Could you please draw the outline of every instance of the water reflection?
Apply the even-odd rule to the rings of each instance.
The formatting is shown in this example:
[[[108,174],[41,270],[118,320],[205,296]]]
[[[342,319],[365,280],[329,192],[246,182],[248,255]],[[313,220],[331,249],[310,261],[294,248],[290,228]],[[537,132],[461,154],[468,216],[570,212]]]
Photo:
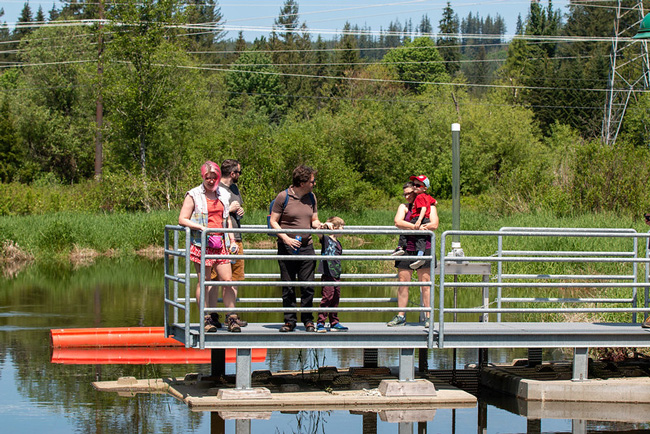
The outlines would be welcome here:
[[[163,321],[162,282],[162,263],[138,258],[110,259],[102,258],[89,267],[77,269],[59,264],[32,265],[12,278],[0,280],[0,391],[0,416],[3,432],[27,432],[46,429],[48,433],[106,433],[139,432],[143,433],[280,432],[346,433],[351,432],[425,432],[448,433],[499,432],[648,432],[650,409],[633,410],[599,405],[592,413],[563,405],[554,414],[548,404],[541,408],[490,392],[482,392],[477,407],[459,409],[439,408],[425,412],[431,419],[395,422],[391,415],[365,411],[301,411],[294,413],[273,412],[249,418],[233,418],[227,414],[195,412],[168,395],[139,395],[128,397],[98,392],[92,388],[91,381],[113,380],[127,376],[139,378],[183,377],[187,372],[210,373],[210,365],[63,365],[50,363],[49,330],[53,328],[147,326],[161,326]],[[268,369],[272,371],[304,369],[330,365],[344,368],[363,365],[362,350],[340,350],[270,350],[266,362],[253,364],[253,370]],[[426,352],[429,369],[459,370],[477,361],[477,350],[444,350]],[[526,350],[489,350],[489,361],[504,362],[526,355]],[[399,357],[396,350],[378,350],[378,360],[382,366],[397,366]],[[267,296],[276,290],[271,288],[255,288],[244,296]],[[545,360],[561,358],[549,351],[544,356]],[[227,374],[234,374],[234,364],[226,367]],[[268,320],[280,320],[282,315],[276,314]],[[473,295],[461,303],[471,304]],[[621,415],[622,421],[612,419],[615,414]],[[597,423],[593,418],[606,419]]]

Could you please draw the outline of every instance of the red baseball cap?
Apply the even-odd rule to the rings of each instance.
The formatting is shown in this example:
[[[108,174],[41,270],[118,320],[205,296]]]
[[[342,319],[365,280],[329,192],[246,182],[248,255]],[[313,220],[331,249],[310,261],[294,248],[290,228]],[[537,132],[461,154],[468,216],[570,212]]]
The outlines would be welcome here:
[[[409,178],[412,181],[417,180],[423,183],[426,188],[428,188],[430,187],[430,183],[428,178],[424,175],[420,175],[416,176],[414,175]]]

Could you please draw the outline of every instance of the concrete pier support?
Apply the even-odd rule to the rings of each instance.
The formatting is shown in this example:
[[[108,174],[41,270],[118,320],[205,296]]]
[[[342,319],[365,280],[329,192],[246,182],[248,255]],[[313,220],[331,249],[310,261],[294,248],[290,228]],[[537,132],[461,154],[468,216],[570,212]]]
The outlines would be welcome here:
[[[251,389],[251,348],[238,348],[236,355],[236,389],[241,390]]]
[[[401,348],[399,355],[399,381],[413,381],[415,373],[415,352],[414,348]]]
[[[573,368],[572,381],[588,381],[588,348],[574,348],[573,364]]]

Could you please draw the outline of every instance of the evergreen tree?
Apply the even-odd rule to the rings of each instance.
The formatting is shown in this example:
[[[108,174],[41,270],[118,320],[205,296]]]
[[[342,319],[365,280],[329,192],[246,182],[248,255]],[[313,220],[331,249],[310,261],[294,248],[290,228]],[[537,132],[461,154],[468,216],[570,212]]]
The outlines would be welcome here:
[[[433,31],[433,27],[429,18],[427,14],[423,15],[419,25],[418,24],[417,31],[418,31],[420,35],[429,35],[434,32]],[[447,4],[449,8],[450,3],[448,2]],[[443,11],[443,16],[444,14],[444,9]]]
[[[67,19],[97,19],[99,8],[98,2],[86,2],[82,0],[64,0],[60,15]]]
[[[201,26],[190,37],[196,49],[210,49],[223,40],[225,33],[223,29],[221,10],[216,0],[185,0],[187,4],[185,12],[187,16],[187,20],[189,24],[196,24]]]
[[[518,35],[523,35],[524,33],[524,25],[522,19],[521,14],[518,14],[517,18],[515,34]]]
[[[458,41],[458,36],[460,29],[458,16],[454,12],[449,1],[447,5],[443,11],[443,15],[439,23],[439,32],[441,35],[437,41],[437,45],[442,56],[445,61],[445,67],[450,76],[454,76],[460,69],[460,64],[459,62],[461,58],[460,45]],[[453,35],[446,37],[443,35]]]
[[[18,18],[16,26],[13,33],[13,37],[16,39],[21,39],[33,31],[33,29],[28,25],[33,22],[33,18],[31,9],[28,2],[25,3],[20,15]]]
[[[309,73],[309,67],[300,64],[308,63],[311,58],[311,54],[301,50],[308,50],[312,47],[306,24],[300,24],[298,3],[294,0],[285,0],[278,16],[275,20],[269,43],[273,54],[273,63],[277,64],[282,74],[281,79],[287,100],[288,106],[292,106],[305,87],[311,87],[298,75]],[[302,31],[302,36],[298,33]]]
[[[0,24],[0,41],[4,41],[9,40],[10,36],[10,34],[6,21],[2,21]],[[3,8],[0,8],[0,20],[4,15],[5,13]],[[4,56],[5,55],[0,55],[0,56]]]
[[[60,12],[59,11],[56,7],[56,5],[57,4],[53,3],[52,8],[49,12],[48,20],[50,21],[54,21],[55,20],[60,16]]]
[[[552,75],[556,78],[552,86],[565,89],[554,93],[554,106],[563,107],[556,112],[556,118],[580,131],[585,137],[600,137],[605,99],[605,92],[593,91],[589,89],[606,89],[608,85],[611,43],[607,42],[594,42],[577,41],[570,43],[560,43],[555,51],[561,60],[557,60],[557,71]],[[560,34],[575,38],[593,35],[606,35],[612,33],[615,16],[615,11],[611,8],[597,8],[576,4],[570,6],[566,24],[562,26]],[[631,22],[625,23],[624,19],[633,19],[627,14],[621,23],[621,28],[632,26]],[[631,61],[628,65],[640,67],[640,62]],[[626,54],[633,56],[632,50]]]
[[[242,52],[246,50],[246,46],[247,46],[246,42],[243,36],[243,31],[239,31],[237,41],[236,39],[235,47],[235,51],[240,52]]]
[[[345,22],[342,33],[338,42],[335,47],[338,50],[335,52],[336,74],[340,76],[348,75],[357,68],[357,64],[360,60],[360,56],[355,36],[350,34],[351,28],[350,22]]]
[[[35,17],[35,22],[41,24],[45,23],[45,16],[43,11],[42,6],[39,5],[39,7],[37,13]]]
[[[387,30],[384,35],[384,42],[383,46],[390,48],[393,47],[397,47],[401,45],[401,41],[402,27],[398,19],[396,22],[390,22]]]

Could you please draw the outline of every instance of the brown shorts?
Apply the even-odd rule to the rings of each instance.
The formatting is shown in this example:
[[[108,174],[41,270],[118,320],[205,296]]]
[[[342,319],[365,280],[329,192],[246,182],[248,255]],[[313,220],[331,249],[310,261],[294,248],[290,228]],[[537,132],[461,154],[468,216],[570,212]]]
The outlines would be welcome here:
[[[242,259],[238,259],[235,263],[231,265],[232,269],[232,281],[243,281],[245,277],[244,269],[244,265],[245,261]],[[241,241],[236,241],[236,243],[239,247],[237,254],[239,255],[243,254],[243,245]]]

